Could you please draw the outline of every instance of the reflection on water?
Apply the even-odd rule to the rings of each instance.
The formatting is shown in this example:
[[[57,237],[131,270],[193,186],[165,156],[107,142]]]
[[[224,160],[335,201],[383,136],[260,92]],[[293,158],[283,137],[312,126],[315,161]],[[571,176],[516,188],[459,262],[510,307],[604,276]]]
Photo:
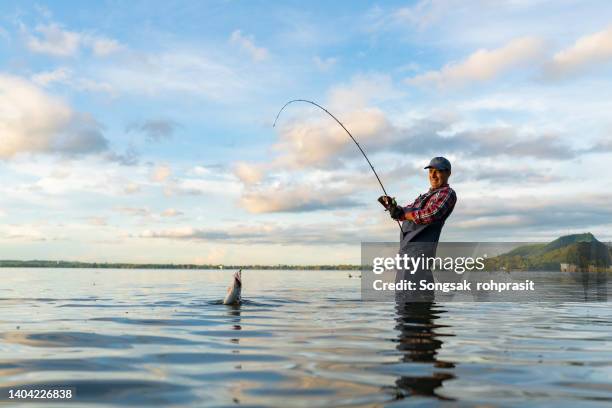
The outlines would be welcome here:
[[[386,302],[360,302],[360,282],[339,271],[243,271],[243,305],[226,306],[220,303],[233,271],[43,270],[0,270],[0,280],[11,283],[0,299],[0,395],[10,388],[34,389],[49,385],[75,387],[77,398],[71,406],[99,403],[109,406],[293,406],[300,407],[437,405],[441,403],[463,406],[525,406],[599,406],[612,403],[612,310],[607,303],[555,302],[550,303]],[[561,281],[550,295],[574,290],[578,301],[585,296],[583,286]],[[599,295],[589,289],[585,294],[590,298]]]
[[[411,376],[404,375],[398,378],[395,383],[398,391],[398,398],[403,398],[412,395],[421,395],[434,397],[447,400],[451,399],[437,394],[436,391],[444,381],[455,378],[454,374],[448,371],[455,367],[454,363],[438,359],[438,352],[442,346],[444,334],[436,332],[441,328],[450,326],[436,324],[436,320],[445,312],[442,308],[434,306],[434,302],[396,302],[397,315],[395,328],[400,332],[397,341],[397,350],[402,353],[401,361],[405,363],[418,363],[431,364],[434,368],[446,369],[442,371],[434,371],[431,375]]]
[[[591,301],[604,302],[608,300],[608,273],[602,272],[595,272],[581,271],[579,272],[574,272],[569,274],[570,278],[573,282],[578,283],[582,288],[582,301]]]

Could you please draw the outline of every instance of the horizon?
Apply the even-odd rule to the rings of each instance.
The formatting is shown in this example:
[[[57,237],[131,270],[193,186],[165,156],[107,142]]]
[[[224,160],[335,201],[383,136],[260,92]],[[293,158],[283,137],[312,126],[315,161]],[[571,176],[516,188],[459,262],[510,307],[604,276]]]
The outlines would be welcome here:
[[[449,183],[457,192],[458,204],[445,226],[441,241],[538,241],[589,230],[602,242],[612,242],[612,185],[604,179],[612,155],[610,105],[612,62],[612,3],[567,1],[559,2],[450,2],[446,8],[427,1],[353,4],[349,11],[340,4],[290,2],[262,8],[262,3],[199,2],[122,4],[73,2],[0,4],[0,54],[6,62],[0,74],[0,176],[2,180],[0,208],[0,259],[48,259],[58,255],[69,262],[296,265],[354,264],[359,261],[361,241],[397,241],[397,226],[378,205],[379,186],[356,147],[328,117],[307,105],[290,105],[272,129],[275,114],[289,99],[306,98],[321,104],[341,120],[365,150],[390,194],[406,205],[430,187],[424,167],[433,156],[448,156],[454,167]]]
[[[242,264],[214,263],[202,263],[198,264],[192,263],[161,263],[147,262],[137,263],[108,261],[103,262],[95,260],[83,261],[71,260],[65,259],[0,259],[0,267],[12,267],[2,265],[2,263],[9,262],[13,262],[26,263],[30,262],[57,263],[75,263],[116,265],[143,266],[172,266],[195,267],[192,269],[217,269],[226,268],[230,269],[245,268],[257,269],[257,267],[268,268],[288,267],[291,268],[323,267],[353,267],[360,266],[360,264],[350,263],[312,264],[285,264],[281,263],[273,264],[250,264],[246,263]],[[567,235],[563,235],[547,241],[513,242],[515,244],[531,245],[544,244],[549,244],[555,241],[572,236],[587,235],[593,236],[596,241],[612,248],[612,241],[601,241],[593,234],[589,232],[584,232]],[[452,242],[445,241],[441,241],[442,244],[452,244]],[[490,243],[496,243],[491,240]]]

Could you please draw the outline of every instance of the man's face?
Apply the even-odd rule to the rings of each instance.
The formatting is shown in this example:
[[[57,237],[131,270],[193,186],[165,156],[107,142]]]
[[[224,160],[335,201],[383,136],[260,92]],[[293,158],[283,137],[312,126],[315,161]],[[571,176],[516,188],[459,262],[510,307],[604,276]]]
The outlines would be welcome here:
[[[447,183],[448,179],[450,175],[450,171],[446,170],[441,170],[430,168],[429,171],[429,179],[431,187],[434,189],[438,188]]]

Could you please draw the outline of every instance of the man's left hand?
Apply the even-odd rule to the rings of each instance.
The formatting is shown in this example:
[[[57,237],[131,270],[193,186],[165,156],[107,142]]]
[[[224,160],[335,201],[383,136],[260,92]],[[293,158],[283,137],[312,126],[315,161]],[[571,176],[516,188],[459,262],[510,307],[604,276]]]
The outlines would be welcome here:
[[[396,205],[396,206],[390,208],[389,210],[391,218],[392,218],[399,221],[404,219],[405,212],[401,206]]]

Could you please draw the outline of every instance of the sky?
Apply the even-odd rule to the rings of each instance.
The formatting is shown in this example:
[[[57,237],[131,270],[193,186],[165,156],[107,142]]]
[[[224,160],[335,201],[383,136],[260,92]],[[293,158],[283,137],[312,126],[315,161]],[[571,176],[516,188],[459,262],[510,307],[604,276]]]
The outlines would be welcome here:
[[[612,241],[612,3],[604,1],[430,0],[407,2],[188,1],[0,2],[0,259],[38,259],[113,262],[264,264],[335,264],[360,262],[360,242],[398,240],[398,228],[376,201],[382,191],[366,162],[343,130],[324,113],[306,104],[291,104],[272,128],[277,112],[289,99],[311,99],[330,109],[359,140],[390,194],[406,205],[429,188],[425,166],[433,156],[445,156],[454,164],[450,184],[458,194],[458,202],[442,233],[442,241],[548,241],[567,233],[591,232],[602,241]]]

